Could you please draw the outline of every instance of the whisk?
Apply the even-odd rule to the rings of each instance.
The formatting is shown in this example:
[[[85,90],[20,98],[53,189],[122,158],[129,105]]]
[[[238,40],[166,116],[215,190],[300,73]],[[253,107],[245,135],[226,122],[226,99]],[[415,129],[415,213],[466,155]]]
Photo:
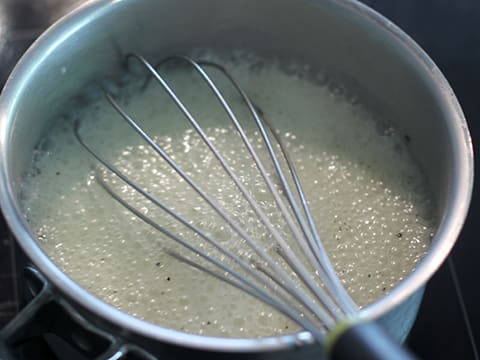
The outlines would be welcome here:
[[[203,263],[183,253],[164,248],[167,253],[179,261],[200,270],[245,292],[269,305],[311,333],[314,339],[323,346],[328,356],[333,359],[413,359],[411,354],[388,337],[377,324],[362,320],[359,316],[359,309],[338,278],[322,243],[309,208],[308,202],[293,163],[279,135],[258,106],[254,104],[231,75],[221,65],[208,61],[196,61],[187,56],[169,56],[154,66],[138,54],[130,54],[125,57],[127,62],[135,60],[148,71],[147,83],[153,78],[165,91],[200,137],[271,236],[277,259],[207,192],[160,146],[120,104],[111,93],[105,90],[105,97],[118,113],[152,148],[248,246],[255,257],[245,259],[191,221],[169,207],[107,160],[82,138],[80,121],[75,122],[75,135],[80,144],[108,170],[150,202],[187,228],[215,249],[221,256],[212,255],[179,234],[174,233],[130,204],[99,176],[95,178],[106,192],[126,209],[147,224],[184,247],[196,259],[203,258]],[[238,133],[295,242],[294,246],[286,240],[224,156],[208,136],[195,117],[166,80],[157,70],[164,65],[171,62],[182,63],[190,67],[207,85]],[[211,68],[220,74],[233,86],[257,127],[268,155],[268,163],[259,154],[230,104],[205,69]]]

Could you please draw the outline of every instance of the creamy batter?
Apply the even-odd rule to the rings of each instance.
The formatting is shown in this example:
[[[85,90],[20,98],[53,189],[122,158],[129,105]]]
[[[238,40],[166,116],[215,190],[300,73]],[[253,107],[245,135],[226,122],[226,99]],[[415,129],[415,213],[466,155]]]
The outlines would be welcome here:
[[[107,302],[135,316],[164,326],[199,334],[236,337],[256,337],[298,331],[297,325],[267,306],[203,273],[177,261],[164,252],[163,247],[186,253],[171,240],[158,234],[112,199],[95,181],[95,174],[101,176],[125,199],[169,229],[184,236],[211,253],[206,244],[169,218],[104,169],[74,140],[72,122],[81,118],[81,134],[100,153],[168,205],[245,257],[251,256],[241,241],[202,201],[144,141],[130,129],[102,96],[87,106],[69,111],[57,124],[39,149],[23,187],[24,212],[41,245],[58,266],[82,286]],[[222,61],[253,100],[274,125],[285,142],[296,165],[323,241],[338,273],[351,295],[359,305],[364,306],[386,293],[411,271],[427,251],[433,230],[430,202],[422,175],[408,153],[408,137],[388,126],[388,119],[379,119],[355,98],[346,94],[332,83],[309,78],[311,74],[298,68],[287,71],[274,62],[263,63],[257,58]],[[151,81],[143,91],[143,81],[130,80],[127,85],[112,85],[111,90],[122,105],[193,178],[260,242],[269,248],[271,239],[218,165],[210,152],[157,83]],[[190,105],[209,136],[278,224],[283,224],[246,150],[235,131],[206,88],[192,73],[183,69],[166,69],[167,77],[186,104]],[[235,108],[239,111],[252,142],[262,151],[261,141],[250,119],[246,118],[239,101],[229,90],[224,90]],[[279,225],[282,234],[287,231]]]

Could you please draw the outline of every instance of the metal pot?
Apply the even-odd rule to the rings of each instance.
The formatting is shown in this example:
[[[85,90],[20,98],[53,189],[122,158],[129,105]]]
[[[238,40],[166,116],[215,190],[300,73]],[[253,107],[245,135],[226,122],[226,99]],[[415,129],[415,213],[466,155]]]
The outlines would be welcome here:
[[[362,317],[379,319],[395,337],[403,340],[413,324],[421,299],[424,285],[445,259],[457,239],[467,212],[473,183],[473,153],[466,123],[455,96],[437,67],[412,40],[388,20],[360,3],[348,0],[205,0],[199,1],[177,0],[99,0],[90,3],[62,19],[51,28],[28,50],[15,69],[5,87],[0,100],[0,200],[3,212],[16,239],[34,266],[27,271],[31,292],[35,297],[3,332],[3,352],[8,355],[26,352],[19,344],[38,333],[54,333],[87,357],[151,359],[157,356],[190,356],[221,357],[227,353],[234,357],[285,358],[322,352],[307,333],[263,339],[228,339],[198,336],[171,330],[137,319],[112,307],[87,292],[56,267],[40,247],[19,209],[18,192],[23,173],[31,160],[35,147],[65,103],[96,79],[115,75],[121,68],[121,54],[134,51],[154,59],[172,53],[185,53],[194,48],[233,49],[246,48],[262,55],[297,59],[342,77],[358,88],[378,112],[387,114],[395,127],[409,136],[411,152],[425,174],[437,207],[438,226],[428,254],[413,272],[389,293],[361,311]],[[53,314],[68,317],[70,322],[46,320]]]

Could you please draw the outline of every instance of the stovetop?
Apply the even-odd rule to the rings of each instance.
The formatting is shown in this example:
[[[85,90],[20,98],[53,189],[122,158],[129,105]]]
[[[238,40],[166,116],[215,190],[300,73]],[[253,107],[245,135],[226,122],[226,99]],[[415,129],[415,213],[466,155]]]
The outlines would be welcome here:
[[[400,1],[378,0],[363,1],[396,23],[415,39],[429,54],[441,69],[451,84],[459,99],[468,121],[477,154],[479,149],[475,141],[480,139],[480,106],[478,102],[480,78],[480,2],[473,0],[452,1],[448,0],[404,0]],[[476,227],[475,221],[480,211],[480,199],[479,188],[475,187],[470,213],[461,236],[449,260],[429,282],[418,318],[408,340],[408,346],[423,359],[476,359],[469,338],[469,332],[464,319],[466,313],[472,326],[471,333],[476,343],[480,345],[480,293],[478,289],[480,242],[476,241],[475,233]],[[62,15],[86,0],[0,0],[0,89],[16,62],[29,45],[43,30]],[[18,311],[15,286],[14,245],[7,235],[6,226],[0,216],[0,328]],[[465,307],[459,300],[459,288]]]

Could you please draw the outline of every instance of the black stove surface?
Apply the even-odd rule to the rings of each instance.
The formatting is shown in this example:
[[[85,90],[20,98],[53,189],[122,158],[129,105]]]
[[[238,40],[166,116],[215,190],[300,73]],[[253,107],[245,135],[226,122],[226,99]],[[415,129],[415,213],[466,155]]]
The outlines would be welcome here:
[[[363,1],[396,23],[415,39],[427,52],[442,70],[456,92],[467,118],[477,153],[480,136],[480,105],[477,101],[480,91],[480,2],[476,0],[453,1],[449,0],[406,0],[398,1],[376,0]],[[475,236],[475,223],[480,211],[480,193],[476,186],[470,213],[461,236],[448,262],[438,272],[429,282],[418,318],[408,340],[410,348],[423,359],[475,359],[464,318],[465,310],[471,323],[474,340],[480,345],[480,293],[477,286],[480,273],[477,258],[480,251],[480,245]],[[85,0],[0,0],[0,89],[18,59],[31,43],[42,31],[63,14]],[[7,235],[6,226],[0,216],[0,328],[18,311],[15,284],[14,245]],[[460,305],[457,290],[458,285],[464,298],[465,308]],[[458,283],[452,275],[452,263],[458,275]]]

